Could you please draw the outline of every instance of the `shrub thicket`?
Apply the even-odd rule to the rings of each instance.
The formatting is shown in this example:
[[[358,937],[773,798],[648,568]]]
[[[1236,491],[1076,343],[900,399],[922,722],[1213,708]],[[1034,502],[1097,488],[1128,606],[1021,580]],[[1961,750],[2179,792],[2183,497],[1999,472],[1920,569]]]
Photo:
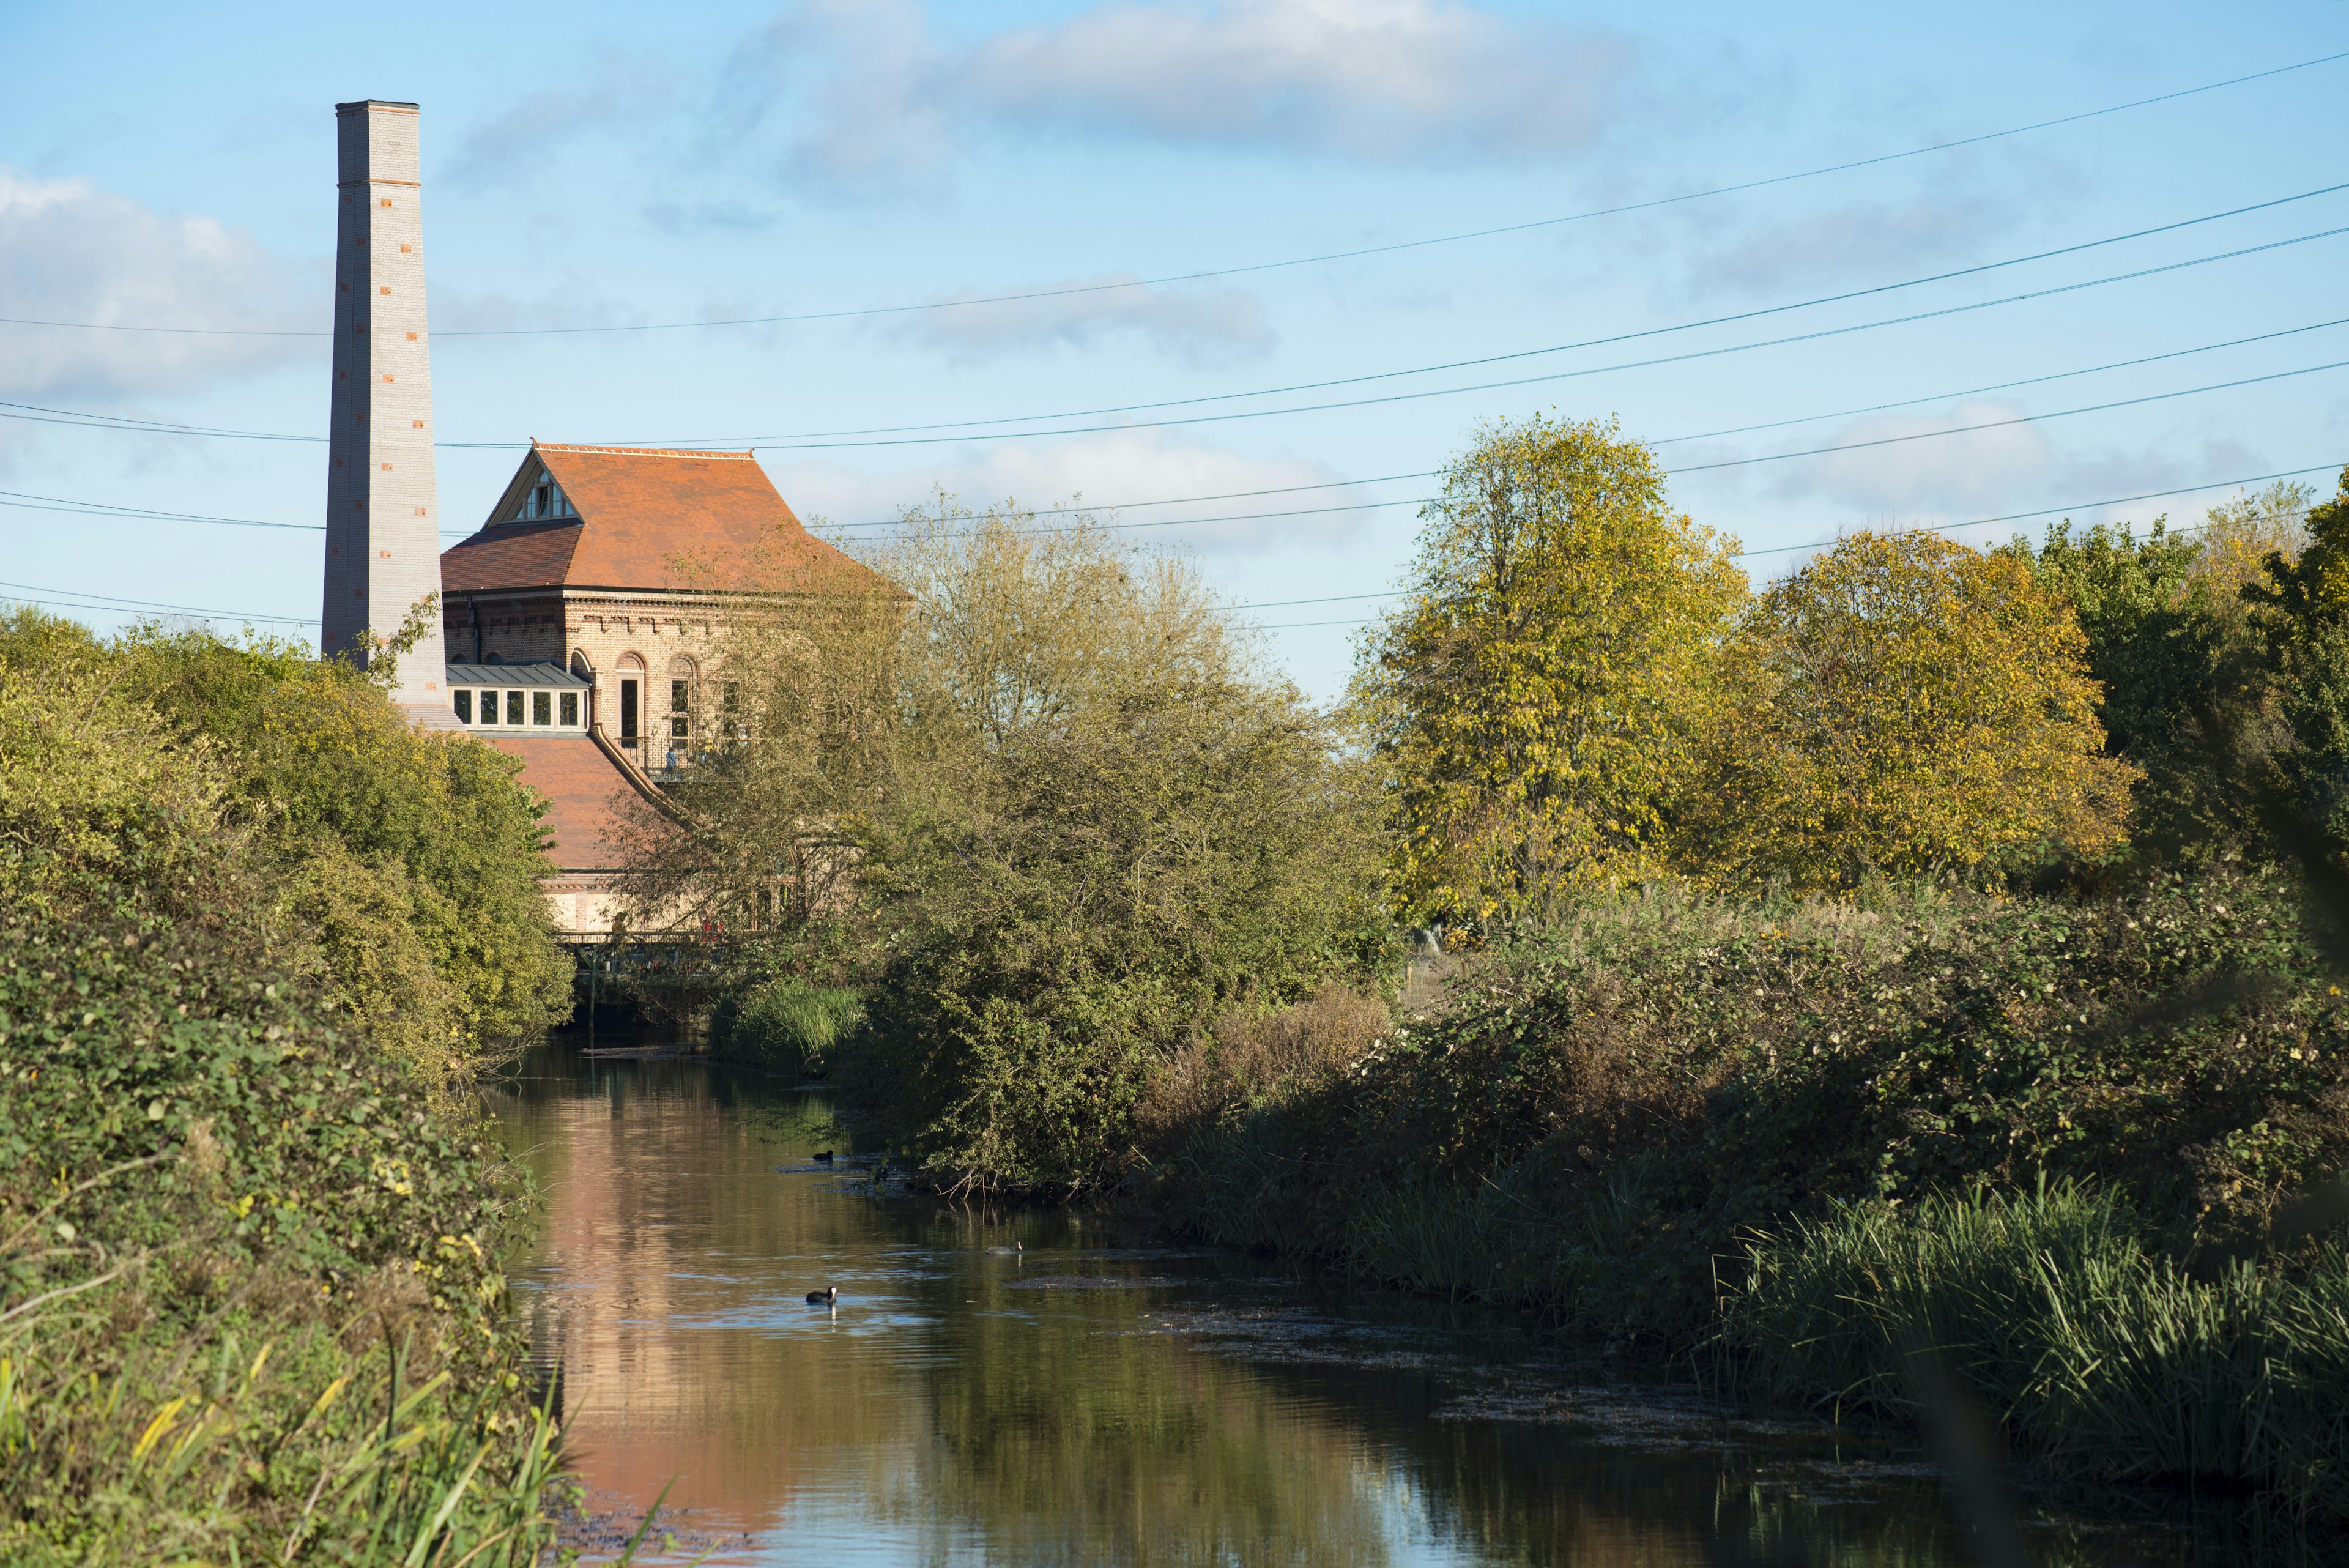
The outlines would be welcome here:
[[[157,932],[119,923],[16,920],[0,934],[0,1556],[12,1563],[427,1560],[446,1542],[444,1559],[528,1564],[548,1541],[540,1496],[554,1473],[550,1428],[529,1409],[495,1255],[506,1234],[501,1172],[468,1118],[444,1108],[411,1067],[327,1023],[323,1010],[252,946],[220,928]]]
[[[197,912],[265,930],[264,950],[382,1044],[444,1076],[459,1075],[488,1047],[557,1023],[570,1009],[570,961],[554,943],[537,879],[543,867],[537,805],[515,782],[516,761],[466,737],[414,731],[377,687],[345,665],[312,661],[290,645],[139,629],[109,645],[66,623],[24,609],[0,619],[0,890],[11,906],[67,915],[98,910],[164,924]]]
[[[538,814],[506,759],[470,741],[415,734],[366,679],[274,645],[141,631],[108,645],[67,624],[23,611],[0,621],[0,1556],[14,1563],[265,1561],[535,1563],[549,1536],[541,1501],[555,1472],[552,1425],[529,1408],[497,1265],[512,1189],[449,1087],[496,1039],[543,1025],[568,1006],[565,969],[538,894]]]
[[[2259,1233],[2273,1204],[2349,1158],[2344,1071],[2349,1013],[2279,873],[2231,868],[2199,878],[2165,877],[2126,898],[2080,905],[1949,894],[1847,904],[1713,900],[1663,888],[1597,908],[1493,956],[1444,1012],[1402,1030],[1315,1092],[1229,1108],[1174,1158],[1210,1233],[1339,1255],[1361,1271],[1414,1286],[1535,1304],[1581,1326],[1687,1343],[1711,1331],[1716,1259],[1735,1257],[1752,1234],[1838,1200],[1905,1200],[1985,1181],[2015,1187],[2045,1176],[2110,1179],[2134,1193],[2150,1241],[2181,1253],[2238,1244]]]

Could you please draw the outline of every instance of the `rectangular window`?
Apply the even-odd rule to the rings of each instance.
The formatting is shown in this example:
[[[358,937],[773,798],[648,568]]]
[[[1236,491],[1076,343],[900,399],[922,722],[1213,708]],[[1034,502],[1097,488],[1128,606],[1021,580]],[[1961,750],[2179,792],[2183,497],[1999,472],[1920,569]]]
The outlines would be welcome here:
[[[543,726],[553,723],[553,693],[544,690],[532,693],[532,722],[535,725]]]
[[[470,725],[472,722],[472,693],[469,691],[457,691],[453,694],[455,718],[459,723]]]
[[[560,722],[565,726],[576,726],[580,722],[580,694],[575,691],[564,691],[560,696]]]
[[[620,731],[622,744],[634,745],[638,738],[639,722],[639,682],[634,680],[623,680],[620,683]]]
[[[504,720],[507,725],[520,727],[524,724],[524,694],[519,691],[510,691],[505,693]]]
[[[673,679],[670,683],[670,708],[669,734],[672,739],[690,739],[690,708],[689,681]]]

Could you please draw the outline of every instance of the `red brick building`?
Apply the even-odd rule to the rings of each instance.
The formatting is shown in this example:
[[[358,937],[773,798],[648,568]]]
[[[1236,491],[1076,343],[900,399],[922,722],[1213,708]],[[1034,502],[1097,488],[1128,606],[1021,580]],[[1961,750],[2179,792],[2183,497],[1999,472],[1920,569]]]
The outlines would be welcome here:
[[[894,586],[806,531],[750,453],[534,444],[480,530],[441,555],[442,623],[450,720],[524,762],[523,781],[546,794],[559,873],[548,888],[560,928],[574,938],[609,931],[623,859],[621,817],[632,799],[658,808],[662,787],[689,771],[696,750],[713,737],[723,706],[722,634],[741,609],[809,597],[897,593]]]

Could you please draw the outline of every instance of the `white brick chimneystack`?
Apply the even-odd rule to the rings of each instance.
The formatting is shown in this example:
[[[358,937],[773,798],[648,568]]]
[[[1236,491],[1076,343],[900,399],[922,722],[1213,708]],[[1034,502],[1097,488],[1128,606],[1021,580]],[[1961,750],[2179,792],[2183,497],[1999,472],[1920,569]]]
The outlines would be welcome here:
[[[322,652],[329,656],[352,653],[365,630],[387,639],[398,631],[418,602],[441,587],[421,226],[418,107],[369,100],[337,105],[338,217]],[[435,614],[421,642],[400,660],[393,700],[428,722],[443,717],[448,707],[442,618]]]

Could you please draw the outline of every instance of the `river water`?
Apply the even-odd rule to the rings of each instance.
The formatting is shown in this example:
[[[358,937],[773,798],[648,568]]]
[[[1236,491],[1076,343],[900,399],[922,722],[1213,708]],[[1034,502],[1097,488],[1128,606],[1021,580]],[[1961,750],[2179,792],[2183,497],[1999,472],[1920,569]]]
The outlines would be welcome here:
[[[1318,1283],[1247,1256],[1142,1245],[1071,1213],[965,1209],[875,1189],[823,1092],[689,1062],[594,1057],[557,1042],[492,1097],[503,1137],[537,1174],[547,1203],[539,1241],[515,1279],[540,1354],[559,1369],[568,1449],[589,1494],[575,1540],[605,1553],[661,1495],[681,1553],[721,1563],[863,1565],[1403,1565],[1959,1564],[1980,1561],[1975,1539],[1953,1521],[1940,1473],[1918,1452],[1799,1415],[1758,1411],[1615,1378],[1505,1316]],[[2254,1563],[2299,1554],[2244,1538],[2241,1522],[2143,1515],[2124,1525],[2033,1498],[2020,1526],[2030,1561],[2046,1563]],[[806,1293],[834,1284],[837,1307],[808,1305]]]

